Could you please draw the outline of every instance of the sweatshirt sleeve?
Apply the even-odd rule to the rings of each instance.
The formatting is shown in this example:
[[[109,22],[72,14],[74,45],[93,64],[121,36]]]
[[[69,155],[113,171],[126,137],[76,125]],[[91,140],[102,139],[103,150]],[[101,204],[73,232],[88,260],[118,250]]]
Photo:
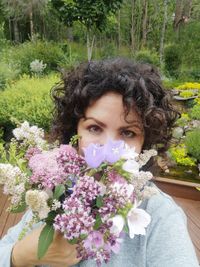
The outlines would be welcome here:
[[[149,203],[147,208],[147,212],[151,213],[152,219],[151,226],[148,231],[148,237],[146,247],[147,251],[146,264],[147,267],[199,267],[199,265],[192,242],[188,233],[186,217],[182,209],[178,206],[176,204],[171,197],[161,192],[159,196],[152,197],[152,199]]]
[[[8,230],[7,234],[0,240],[0,266],[3,267],[10,267],[11,265],[11,255],[12,249],[14,245],[17,241],[20,234],[23,229],[28,221],[31,219],[32,215],[33,214],[29,211],[25,213],[20,222],[16,225]]]

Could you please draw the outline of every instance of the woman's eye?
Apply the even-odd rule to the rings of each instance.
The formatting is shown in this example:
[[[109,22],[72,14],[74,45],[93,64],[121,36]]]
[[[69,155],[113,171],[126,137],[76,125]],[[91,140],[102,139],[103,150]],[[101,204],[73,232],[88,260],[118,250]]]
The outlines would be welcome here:
[[[127,138],[133,138],[135,135],[136,134],[132,131],[128,130],[123,130],[121,133],[122,137]]]
[[[93,125],[88,127],[89,132],[94,133],[100,133],[102,131],[100,127],[96,125]]]

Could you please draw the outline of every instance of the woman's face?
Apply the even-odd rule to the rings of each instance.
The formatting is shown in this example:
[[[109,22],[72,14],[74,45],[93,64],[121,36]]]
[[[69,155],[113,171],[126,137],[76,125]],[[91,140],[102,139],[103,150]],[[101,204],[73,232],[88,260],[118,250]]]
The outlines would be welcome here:
[[[79,152],[82,153],[82,148],[87,147],[90,143],[99,144],[105,144],[109,139],[116,140],[124,140],[129,146],[134,147],[138,153],[141,152],[142,147],[144,140],[144,132],[142,122],[140,117],[135,111],[131,110],[128,114],[125,121],[125,113],[121,95],[113,92],[109,92],[101,97],[96,101],[91,104],[86,110],[85,117],[81,119],[78,123],[77,132],[81,137],[79,143]]]

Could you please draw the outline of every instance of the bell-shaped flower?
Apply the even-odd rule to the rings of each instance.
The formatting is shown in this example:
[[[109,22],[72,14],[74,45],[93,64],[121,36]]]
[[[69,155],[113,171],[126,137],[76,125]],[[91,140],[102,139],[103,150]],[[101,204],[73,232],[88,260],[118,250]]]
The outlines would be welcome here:
[[[120,140],[116,141],[112,141],[110,138],[107,143],[105,145],[105,159],[110,163],[114,163],[120,159],[122,155],[125,151],[125,145],[124,141]]]
[[[140,235],[138,234],[145,235],[146,231],[145,228],[147,227],[151,220],[151,217],[145,210],[137,208],[133,208],[128,212],[127,219],[129,230],[129,234],[130,238],[134,238],[134,235]]]
[[[122,158],[128,160],[132,159],[132,160],[136,158],[138,155],[139,154],[135,151],[135,147],[129,147],[126,143],[125,145],[125,149],[123,155],[122,153]]]
[[[111,233],[117,236],[119,236],[123,229],[125,222],[125,221],[122,215],[117,215],[115,216],[109,220],[110,222],[111,220],[112,224],[110,231]]]
[[[104,146],[101,146],[97,144],[93,144],[93,143],[88,146],[89,147],[82,149],[84,150],[85,160],[89,167],[93,168],[97,168],[105,159]]]
[[[139,167],[140,167],[138,163],[138,161],[137,163],[134,159],[130,159],[125,162],[124,163],[122,167],[123,169],[124,170],[130,173],[133,173],[134,174],[139,172]]]

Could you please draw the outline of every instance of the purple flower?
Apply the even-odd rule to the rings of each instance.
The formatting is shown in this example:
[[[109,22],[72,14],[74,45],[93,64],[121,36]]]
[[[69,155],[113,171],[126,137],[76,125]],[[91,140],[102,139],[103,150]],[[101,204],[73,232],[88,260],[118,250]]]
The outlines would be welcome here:
[[[124,152],[125,152],[125,145],[124,141],[121,140],[117,141],[112,141],[111,139],[105,144],[104,148],[105,158],[109,163],[113,163],[119,160]]]
[[[86,249],[90,249],[90,251],[93,247],[94,248],[98,249],[104,246],[104,243],[103,234],[98,231],[95,231],[91,232],[88,236],[86,240],[84,240],[84,246]]]
[[[94,168],[95,168],[99,167],[102,162],[105,161],[110,162],[108,163],[113,163],[119,160],[122,155],[125,151],[125,145],[124,141],[121,140],[117,141],[113,141],[110,139],[106,144],[102,146],[97,144],[91,144],[86,148],[84,149],[85,159],[89,167]]]
[[[97,168],[105,159],[104,146],[101,146],[97,144],[91,144],[86,148],[84,149],[85,159],[89,167],[93,168]]]

